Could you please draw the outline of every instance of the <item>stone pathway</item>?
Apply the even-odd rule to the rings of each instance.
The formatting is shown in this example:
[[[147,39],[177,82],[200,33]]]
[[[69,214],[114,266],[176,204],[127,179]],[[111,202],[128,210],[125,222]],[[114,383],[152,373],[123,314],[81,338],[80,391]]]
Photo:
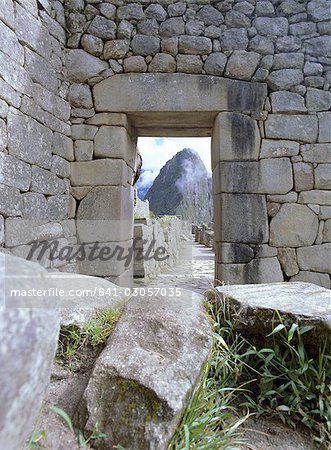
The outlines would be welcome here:
[[[214,252],[213,250],[195,242],[193,241],[184,241],[183,244],[180,257],[175,267],[170,269],[153,279],[135,279],[135,286],[144,287],[177,287],[190,290],[201,294],[205,291],[213,286],[214,276]]]

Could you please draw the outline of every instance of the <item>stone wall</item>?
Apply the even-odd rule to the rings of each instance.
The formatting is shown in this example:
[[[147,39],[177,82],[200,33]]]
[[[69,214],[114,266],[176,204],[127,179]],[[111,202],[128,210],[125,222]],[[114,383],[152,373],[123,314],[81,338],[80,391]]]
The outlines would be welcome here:
[[[27,244],[32,240],[38,238],[60,238],[63,243],[74,233],[70,229],[67,219],[73,218],[75,214],[75,200],[70,194],[70,163],[74,158],[73,146],[70,136],[70,106],[66,99],[68,83],[64,81],[63,70],[63,54],[66,43],[64,8],[61,1],[37,0],[0,0],[0,177],[0,244],[9,248],[14,255],[26,257],[28,250]],[[46,257],[43,262],[48,268],[50,264]]]
[[[212,135],[213,149],[216,261],[217,279],[237,283],[300,280],[312,281],[328,288],[331,216],[330,193],[330,148],[331,14],[328,0],[298,1],[294,0],[154,1],[107,0],[25,1],[1,0],[0,13],[1,34],[0,127],[2,157],[1,238],[4,242],[4,220],[6,228],[6,245],[16,254],[24,256],[32,236],[60,237],[74,241],[75,228],[61,221],[75,217],[84,222],[99,220],[109,222],[107,234],[101,234],[103,242],[113,240],[129,246],[132,241],[133,194],[131,185],[135,159],[137,135],[156,135],[150,125],[167,122],[167,129],[158,126],[164,135]],[[71,267],[77,270],[114,279],[120,272],[115,266],[105,270]],[[26,221],[38,218],[57,226],[36,228]],[[109,90],[109,80],[118,78],[118,96]],[[200,103],[191,93],[194,84],[199,85]],[[226,89],[215,95],[216,78]],[[160,103],[156,112],[149,106],[156,100]],[[80,230],[85,244],[92,241]],[[140,84],[135,82],[137,74],[142,76]]]

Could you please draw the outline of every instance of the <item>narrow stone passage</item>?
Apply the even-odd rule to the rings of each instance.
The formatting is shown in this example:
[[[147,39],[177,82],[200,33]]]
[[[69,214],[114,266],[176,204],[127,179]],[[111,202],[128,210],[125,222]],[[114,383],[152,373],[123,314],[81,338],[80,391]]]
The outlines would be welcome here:
[[[213,286],[214,278],[214,252],[213,250],[195,242],[193,240],[183,241],[180,258],[175,266],[167,271],[152,279],[135,279],[133,283],[137,286],[156,287],[176,287],[190,290],[200,294]]]

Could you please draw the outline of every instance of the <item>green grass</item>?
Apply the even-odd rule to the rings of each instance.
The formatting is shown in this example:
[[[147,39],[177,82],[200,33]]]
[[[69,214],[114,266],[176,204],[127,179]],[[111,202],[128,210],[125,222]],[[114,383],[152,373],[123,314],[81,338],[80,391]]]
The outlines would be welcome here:
[[[195,391],[169,448],[173,450],[209,450],[234,449],[244,443],[239,427],[250,414],[279,419],[288,426],[294,429],[299,422],[308,428],[312,444],[319,444],[324,448],[330,448],[331,438],[331,357],[326,352],[327,342],[321,343],[318,358],[314,359],[310,357],[304,344],[303,335],[313,332],[313,327],[301,325],[295,323],[285,324],[279,315],[262,348],[255,346],[236,331],[236,320],[240,320],[240,312],[232,314],[228,305],[219,298],[217,300],[206,304],[207,312],[210,318],[213,331],[213,349],[199,385]]]
[[[88,321],[82,326],[73,325],[63,326],[61,328],[56,358],[62,365],[73,371],[79,370],[84,360],[88,349],[94,349],[103,344],[109,337],[121,315],[121,311],[116,309],[108,309],[101,311],[92,319]]]

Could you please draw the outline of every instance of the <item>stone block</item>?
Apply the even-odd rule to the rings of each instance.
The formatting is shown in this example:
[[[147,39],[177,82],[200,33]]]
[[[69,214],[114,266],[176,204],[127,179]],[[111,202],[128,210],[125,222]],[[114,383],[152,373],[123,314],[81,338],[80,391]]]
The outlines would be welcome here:
[[[268,221],[265,196],[254,194],[229,194],[227,193],[214,196],[214,219],[216,223],[221,223],[222,227],[215,226],[215,241],[221,241],[237,243],[257,244],[267,242],[269,237],[268,234]]]
[[[185,25],[184,21],[182,17],[173,17],[166,20],[162,23],[161,22],[159,33],[161,37],[171,37],[180,36],[185,34]]]
[[[225,76],[232,78],[246,80],[250,80],[254,74],[259,62],[261,57],[258,53],[252,52],[247,52],[243,50],[236,50],[231,54],[226,67]]]
[[[93,159],[93,142],[89,141],[80,140],[76,140],[74,145],[75,159],[75,161],[89,161]]]
[[[278,258],[280,262],[281,266],[283,270],[287,276],[292,276],[296,275],[299,271],[299,268],[297,264],[296,257],[296,252],[294,248],[279,248],[278,251]]]
[[[83,83],[87,81],[91,78],[95,77],[99,75],[105,70],[109,68],[108,64],[104,61],[102,61],[98,58],[93,56],[81,49],[74,49],[65,51],[64,60],[66,75],[66,77],[69,81],[79,83]]]
[[[5,91],[6,86],[9,85],[9,92],[0,94],[2,97],[7,98],[17,106],[17,103],[19,103],[17,93],[23,93],[28,95],[31,93],[32,85],[31,79],[27,71],[20,65],[15,61],[14,61],[7,55],[0,51],[0,70],[3,80],[1,81],[2,87],[1,91]]]
[[[288,20],[284,17],[271,18],[267,17],[259,17],[254,20],[253,25],[257,30],[258,34],[266,36],[286,36],[288,31]]]
[[[319,164],[315,169],[314,173],[315,177],[315,189],[331,189],[331,164]]]
[[[98,130],[98,127],[90,125],[86,125],[84,124],[80,125],[76,124],[78,125],[72,125],[72,139],[77,140],[93,140]]]
[[[98,160],[79,162],[71,162],[71,182],[73,186],[98,186],[102,185],[107,186],[125,186],[129,183],[127,166],[124,160],[120,159],[98,159]]]
[[[51,172],[36,166],[32,166],[31,191],[41,193],[47,195],[53,195],[60,194],[64,193],[65,189],[65,184],[63,180],[55,175],[55,174]]]
[[[93,107],[93,102],[92,98],[91,89],[87,84],[73,83],[75,84],[71,84],[68,90],[67,98],[72,107],[79,108],[84,108],[89,109]]]
[[[175,56],[178,54],[178,38],[176,37],[172,37],[174,38],[163,38],[161,41],[161,48],[162,52],[170,54],[170,55]]]
[[[61,238],[63,234],[62,226],[58,223],[45,223],[45,220],[24,220],[20,218],[8,218],[6,221],[5,243],[7,247],[14,247],[20,245],[25,245],[37,241],[51,240]]]
[[[238,28],[243,27],[247,28],[249,27],[251,22],[249,18],[244,14],[238,11],[234,10],[230,10],[230,11],[226,13],[225,20],[225,24],[230,28]]]
[[[292,191],[287,194],[283,195],[268,195],[267,197],[267,201],[275,202],[280,203],[294,203],[296,202],[298,198],[298,194],[296,192]]]
[[[291,190],[293,186],[292,166],[289,158],[277,158],[273,159],[266,159],[256,162],[221,162],[213,172],[213,181],[214,193],[217,194],[222,192],[239,193],[272,194],[285,194]]]
[[[277,256],[277,249],[268,245],[269,244],[259,244],[254,247],[254,257],[258,259],[263,258],[268,258],[272,257]]]
[[[236,285],[239,284],[253,284],[281,282],[284,280],[278,258],[274,257],[272,258],[268,258],[254,259],[250,262],[246,264],[217,264],[216,278],[226,284]]]
[[[306,112],[307,110],[305,106],[304,99],[301,95],[292,92],[284,91],[275,92],[271,93],[272,112],[275,113],[293,113],[291,114],[297,113]]]
[[[178,72],[182,72],[190,74],[198,74],[202,73],[203,65],[203,63],[199,55],[179,55],[176,57],[177,65],[177,70]]]
[[[318,128],[317,118],[315,116],[301,115],[288,115],[270,114],[265,123],[266,138],[295,140],[310,143],[315,142],[317,138]]]
[[[318,205],[319,211],[319,217],[321,220],[325,220],[331,218],[331,206],[323,206],[319,207]]]
[[[276,140],[262,139],[262,143],[260,155],[260,158],[268,158],[283,157],[287,156],[288,157],[298,155],[300,148],[300,144],[294,141],[282,140]]]
[[[142,5],[138,4],[131,4],[124,6],[120,6],[117,10],[117,15],[118,19],[132,20],[133,19],[140,20],[144,18],[144,14]]]
[[[260,147],[260,135],[258,126],[256,121],[243,114],[235,113],[220,113],[216,118],[214,125],[212,140],[212,164],[213,168],[217,165],[219,161],[241,161],[258,160]]]
[[[331,197],[329,192],[324,190],[319,190],[315,189],[315,190],[301,192],[299,195],[298,202],[301,203],[310,204],[327,205],[331,205]]]
[[[201,8],[198,12],[196,16],[198,20],[201,20],[204,24],[206,26],[214,25],[215,26],[219,26],[224,20],[223,14],[211,5],[206,5]]]
[[[232,29],[229,29],[223,32],[221,38],[221,45],[222,51],[245,50],[247,47],[249,41],[247,35],[247,30],[244,28],[236,28]]]
[[[25,62],[24,66],[26,70],[34,81],[40,84],[50,91],[56,93],[57,93],[59,85],[59,81],[58,76],[55,70],[50,62],[41,56],[29,49],[25,47]]]
[[[129,42],[126,40],[115,40],[111,41],[107,41],[105,44],[104,48],[103,55],[106,60],[113,59],[119,59],[124,58],[129,50]]]
[[[9,155],[4,153],[0,153],[0,183],[2,184],[20,189],[22,191],[26,191],[29,189],[31,182],[31,169],[30,165],[21,161],[15,157]]]
[[[249,50],[253,51],[261,55],[267,55],[274,54],[274,46],[273,42],[269,38],[262,36],[257,35],[252,39],[250,40],[249,45]]]
[[[52,158],[51,154],[53,134],[49,129],[33,119],[20,113],[14,109],[10,108],[8,115],[8,119],[7,123],[8,129],[8,144],[9,154],[29,163],[38,165],[47,169],[51,167]]]
[[[297,256],[298,264],[301,270],[305,271],[309,271],[327,273],[331,274],[331,243],[326,243],[319,245],[314,245],[297,249]]]
[[[316,57],[318,56],[329,57],[331,56],[331,36],[318,36],[320,37],[316,37],[305,40],[304,48],[307,54]]]
[[[163,7],[159,4],[151,4],[146,8],[145,13],[146,18],[153,18],[161,22],[165,20],[167,16],[167,13]]]
[[[329,219],[325,221],[323,232],[323,242],[326,243],[330,243],[331,241],[331,219]]]
[[[125,127],[111,126],[101,126],[95,137],[94,146],[94,154],[95,158],[116,158],[123,159],[129,166],[133,168],[135,160],[136,150],[136,142],[135,137],[131,137]]]
[[[59,221],[71,218],[75,216],[76,206],[75,201],[71,195],[56,195],[48,198],[48,204],[50,215],[50,219],[54,221]]]
[[[2,22],[0,22],[0,50],[13,59],[18,63],[23,66],[24,60],[24,48],[19,42],[14,32]]]
[[[53,133],[52,146],[52,153],[62,157],[69,161],[73,161],[74,157],[73,147],[73,143],[71,139],[68,137],[62,134],[55,132]]]
[[[123,63],[124,67],[124,72],[142,73],[147,72],[147,65],[144,58],[141,56],[130,56],[132,57],[125,58]]]
[[[219,263],[224,263],[228,264],[237,263],[246,263],[250,261],[254,258],[254,251],[249,245],[245,244],[241,244],[221,242],[222,243],[217,243],[216,248],[216,261]]]
[[[268,215],[269,217],[273,217],[277,214],[279,210],[281,205],[279,203],[271,202],[268,201],[267,204],[267,209]]]
[[[206,73],[210,75],[216,75],[220,76],[223,74],[227,60],[227,58],[225,54],[218,52],[210,54],[205,62],[204,68]]]
[[[0,439],[2,447],[8,450],[13,450],[24,447],[38,416],[50,379],[51,369],[57,346],[59,327],[59,313],[53,308],[58,298],[53,298],[54,304],[49,301],[49,297],[43,296],[38,298],[39,305],[43,304],[44,308],[34,307],[17,307],[17,303],[26,304],[32,298],[23,300],[9,294],[11,290],[27,291],[33,288],[41,292],[48,290],[52,285],[48,278],[46,270],[38,264],[25,261],[21,258],[7,255],[1,255],[1,272],[6,288],[2,292],[1,305],[6,304],[6,308],[1,308],[0,329],[2,337],[2,349],[0,360],[2,375],[2,387],[0,397],[2,407],[0,417],[1,424]],[[27,352],[27,344],[30,350]],[[17,277],[18,272],[21,276]]]
[[[299,192],[303,191],[307,191],[313,189],[314,185],[314,172],[312,164],[307,163],[303,162],[298,162],[293,164],[294,184],[295,191]]]
[[[185,36],[180,36],[179,41],[179,53],[191,55],[193,54],[200,55],[209,55],[212,51],[212,43],[210,39],[205,37],[195,36],[187,36],[183,35]]]
[[[274,57],[273,64],[273,68],[274,70],[279,69],[302,69],[304,65],[304,54],[302,53],[294,53],[288,52],[290,53],[277,53]]]
[[[49,206],[46,199],[45,195],[37,193],[30,193],[30,192],[22,195],[23,203],[23,209],[22,218],[24,219],[37,220],[35,219],[48,220],[50,217]]]
[[[54,155],[52,160],[51,171],[53,173],[62,178],[68,178],[70,175],[70,163],[66,160],[58,155]]]
[[[281,69],[279,70],[275,70],[271,72],[267,79],[268,84],[273,91],[287,90],[301,83],[304,79],[302,69]]]
[[[323,112],[318,114],[319,129],[318,142],[326,142],[330,143],[331,141],[331,129],[330,125],[331,121],[331,112]]]
[[[320,143],[322,144],[318,144],[306,145],[301,147],[301,153],[304,161],[308,162],[317,163],[331,163],[331,148],[330,144],[326,144]]]
[[[149,72],[171,73],[175,72],[176,70],[176,62],[173,56],[170,55],[165,53],[157,53],[153,58],[153,59],[149,65]]]
[[[154,55],[160,51],[160,40],[158,37],[152,36],[148,36],[140,34],[136,34],[133,39],[131,44],[133,52],[137,55],[143,56],[147,56]]]
[[[270,245],[277,247],[299,247],[308,246],[313,244],[317,235],[318,227],[318,216],[313,213],[311,209],[304,205],[294,204],[283,204],[274,218],[272,218],[270,225]]]
[[[331,92],[322,90],[321,89],[307,88],[306,99],[306,103],[308,111],[314,111],[312,112],[322,111],[326,111],[330,110],[331,106]],[[330,119],[331,121],[331,117],[330,115]]]
[[[132,239],[133,235],[133,191],[131,187],[111,186],[99,186],[92,189],[80,202],[77,213],[77,227],[79,242],[87,243],[90,242],[109,242],[126,241]]]
[[[330,289],[330,278],[328,274],[324,273],[320,273],[308,271],[299,271],[299,273],[291,278],[289,281],[292,282],[299,282],[310,283],[323,287],[327,289]]]
[[[159,24],[156,19],[149,19],[141,21],[138,24],[138,33],[141,34],[153,36],[158,35],[159,28]]]
[[[116,27],[117,29],[115,22],[104,17],[100,16],[96,16],[92,21],[89,26],[87,30],[89,34],[93,35],[102,39],[108,40],[115,39],[116,37]]]
[[[6,217],[11,216],[21,216],[23,207],[22,197],[18,188],[11,187],[4,185],[0,185],[0,214]]]

